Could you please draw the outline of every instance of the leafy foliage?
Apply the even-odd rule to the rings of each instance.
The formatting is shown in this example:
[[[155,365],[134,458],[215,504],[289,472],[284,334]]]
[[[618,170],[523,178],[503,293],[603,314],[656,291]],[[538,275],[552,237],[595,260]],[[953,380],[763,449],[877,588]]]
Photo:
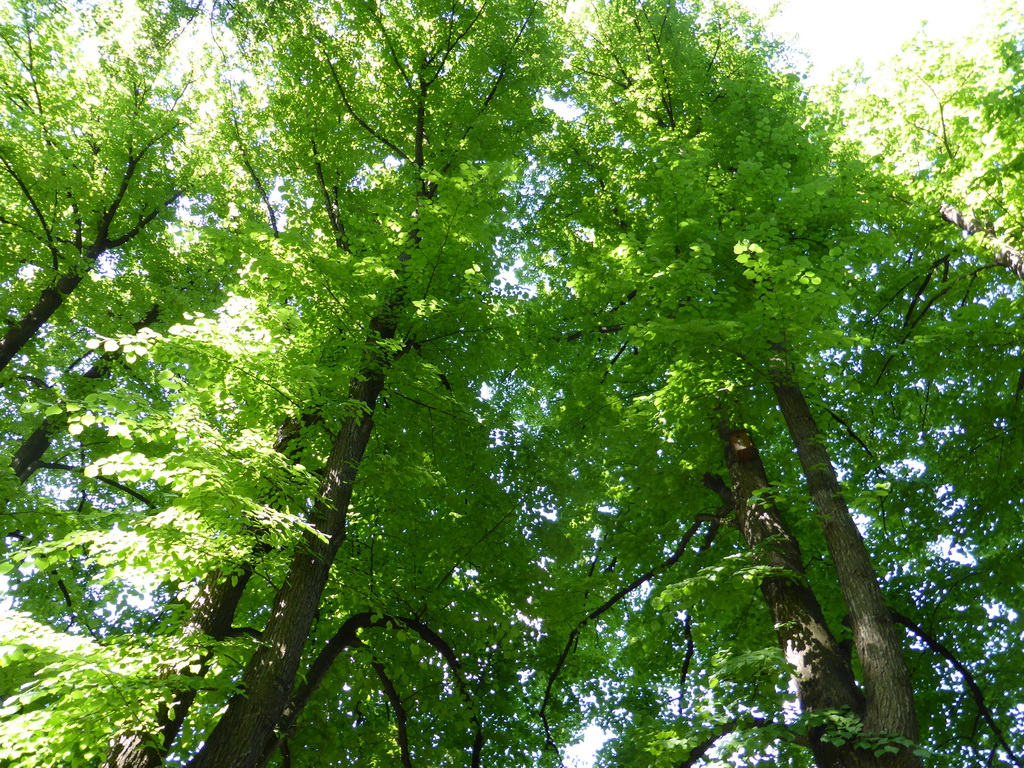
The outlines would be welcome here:
[[[1021,389],[1019,244],[1019,24],[1006,12],[961,47],[917,39],[880,79],[850,78],[812,100],[781,48],[745,10],[729,3],[573,3],[569,9],[532,2],[224,2],[202,7],[152,0],[96,4],[10,0],[0,11],[0,279],[8,298],[0,359],[3,521],[0,765],[76,766],[557,765],[589,725],[607,732],[598,765],[872,765],[1021,764],[1021,588],[1018,402]],[[849,649],[858,627],[825,511],[808,490],[796,433],[774,397],[782,371],[808,400],[875,570],[857,578],[883,587],[913,684],[921,739],[878,732],[862,712],[813,706],[771,586],[793,584],[812,597],[836,648]],[[718,427],[740,423],[769,485],[736,499],[738,456]],[[791,539],[751,540],[749,522],[756,512],[793,540],[799,569],[771,560]],[[844,662],[865,688],[870,649],[858,644]]]

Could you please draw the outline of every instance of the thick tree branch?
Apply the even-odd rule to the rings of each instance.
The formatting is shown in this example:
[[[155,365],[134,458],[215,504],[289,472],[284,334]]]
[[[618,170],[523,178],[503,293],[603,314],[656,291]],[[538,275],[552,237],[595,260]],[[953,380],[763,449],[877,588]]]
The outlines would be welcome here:
[[[397,741],[399,746],[401,763],[404,768],[412,768],[407,722],[408,716],[402,700],[383,665],[378,662],[372,662],[371,664],[381,683],[382,689],[395,712],[397,731]]]
[[[40,225],[53,260],[55,270],[59,264],[59,255],[53,235],[45,216],[27,184],[20,175],[12,162],[0,152],[0,163],[15,182]]]
[[[347,240],[345,227],[340,217],[337,194],[339,190],[335,186],[333,190],[333,197],[328,189],[323,171],[322,161],[316,141],[311,138],[311,145],[314,168],[317,181],[332,230],[335,234],[335,243],[337,247],[341,248],[348,253],[352,253]]]
[[[400,291],[383,306],[369,324],[366,342],[366,354],[359,372],[349,383],[349,413],[337,433],[325,467],[323,479],[302,540],[292,556],[285,583],[277,593],[263,639],[241,676],[246,695],[236,695],[202,747],[189,764],[190,768],[220,768],[224,763],[249,768],[258,765],[263,751],[263,736],[278,728],[287,706],[302,656],[332,564],[347,534],[347,517],[355,480],[374,426],[373,417],[392,359],[381,343],[396,338],[397,313],[403,296]]]
[[[115,738],[107,754],[104,768],[158,768],[164,764],[164,757],[178,735],[198,692],[194,686],[170,692],[169,701],[161,701],[156,708],[156,727],[154,731],[143,730],[125,731]],[[199,638],[206,636],[218,640],[244,632],[234,630],[231,626],[237,606],[252,575],[252,567],[244,566],[241,571],[231,574],[219,571],[211,574],[201,586],[198,597],[192,602],[190,618],[181,629],[181,635],[186,638]],[[202,678],[208,670],[210,653],[207,648],[199,652],[200,663],[198,672],[178,670],[172,667],[164,669],[160,676],[182,674],[191,678]]]
[[[1017,249],[1012,247],[999,238],[993,226],[982,222],[973,217],[946,203],[941,203],[939,211],[942,218],[970,234],[979,236],[986,246],[995,252],[994,260],[996,264],[1010,269],[1020,280],[1024,281],[1024,253]]]
[[[62,305],[66,297],[72,293],[84,279],[86,271],[70,271],[63,275],[51,286],[43,289],[37,301],[21,320],[12,326],[0,340],[0,370],[6,367],[37,334]],[[178,198],[179,193],[175,192],[171,198],[145,215],[139,217],[139,221],[122,235],[112,239],[108,237],[110,225],[118,205],[112,204],[101,225],[101,229],[92,245],[86,249],[84,256],[88,264],[93,265],[101,255],[111,248],[123,246],[136,236],[164,210]]]
[[[52,435],[66,423],[66,413],[58,417],[45,417],[40,425],[29,436],[24,439],[11,459],[11,466],[19,480],[24,483],[30,479],[51,444]],[[88,379],[100,379],[109,373],[109,362],[123,355],[123,350],[119,348],[113,352],[104,352],[94,364],[81,376]],[[160,310],[158,305],[153,305],[145,317],[132,325],[136,332],[151,325],[158,319]]]
[[[95,243],[97,247],[110,241],[110,229],[124,200],[126,194],[137,171],[139,164],[156,140],[156,136],[146,143],[138,154],[129,153],[128,160],[117,190],[111,202],[98,223]]]
[[[695,652],[695,644],[693,639],[692,626],[692,619],[688,611],[684,617],[683,632],[683,636],[685,640],[685,647],[683,659],[680,667],[679,682],[679,695],[678,704],[679,716],[683,717],[684,705],[685,687],[689,671]]]
[[[138,235],[143,229],[180,198],[182,193],[174,190],[171,195],[145,215],[139,215],[136,224],[130,227],[121,235],[104,241],[104,251],[123,246]]]
[[[780,648],[791,666],[801,707],[806,713],[845,709],[862,716],[864,710],[864,698],[856,684],[848,655],[842,652],[825,618],[819,601],[807,579],[798,542],[788,528],[777,506],[755,440],[742,425],[723,418],[718,425],[731,481],[731,497],[735,502],[737,523],[747,545],[755,554],[758,563],[772,570],[761,579],[760,589],[771,615]],[[809,744],[819,768],[849,768],[862,765],[856,746],[832,744],[827,738],[827,726],[819,725],[809,730]],[[729,498],[718,488],[713,476],[707,475],[704,481],[727,502]]]
[[[335,64],[325,51],[326,61],[336,88],[348,114],[371,136],[393,152],[398,157],[404,160],[409,161],[407,154],[391,141],[384,136],[380,131],[370,126],[355,109],[349,98],[348,90],[340,78]]]
[[[247,144],[243,141],[240,128],[232,113],[230,122],[236,139],[238,143],[240,159],[267,212],[269,225],[275,237],[280,236],[276,212],[272,203],[269,192],[249,157]]]

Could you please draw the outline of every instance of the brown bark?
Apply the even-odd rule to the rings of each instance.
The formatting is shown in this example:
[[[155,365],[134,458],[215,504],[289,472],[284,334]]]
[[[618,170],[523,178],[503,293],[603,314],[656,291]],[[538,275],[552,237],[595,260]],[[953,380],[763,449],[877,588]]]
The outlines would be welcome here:
[[[824,442],[803,393],[788,370],[782,370],[780,362],[775,369],[774,391],[795,446],[824,534],[851,621],[854,643],[862,670],[866,699],[864,725],[866,733],[877,736],[899,736],[917,744],[919,735],[912,685],[899,639],[865,543],[849,511]],[[908,748],[881,759],[877,765],[889,768],[915,768],[922,763]]]
[[[358,629],[385,624],[383,617],[375,622],[372,613],[364,612],[352,616],[346,620],[321,650],[305,674],[304,681],[296,690],[283,714],[278,731],[266,733],[257,765],[265,765],[284,739],[290,736],[299,717],[310,699],[319,688],[326,675],[340,654],[346,650],[362,645],[358,635]]]
[[[705,484],[735,506],[737,523],[748,547],[758,555],[760,562],[775,569],[775,573],[763,579],[760,588],[773,619],[778,641],[793,668],[801,708],[807,713],[846,709],[857,715],[863,715],[864,700],[856,684],[848,656],[844,654],[828,626],[819,603],[807,580],[798,543],[789,531],[772,497],[771,488],[755,444],[744,430],[724,419],[718,427],[725,449],[732,489],[727,489],[713,476],[705,477]],[[869,756],[851,744],[834,745],[823,739],[828,727],[819,724],[810,730],[809,743],[818,768],[863,768],[876,765]]]
[[[107,755],[103,768],[159,768],[170,746],[177,737],[196,696],[197,690],[189,688],[178,692],[169,703],[160,705],[156,714],[156,732],[136,731],[122,733],[116,737]],[[215,639],[222,639],[228,635],[238,603],[243,595],[252,571],[248,568],[235,575],[234,581],[223,573],[213,574],[205,583],[199,596],[192,605],[192,617],[181,633],[186,637],[206,635]],[[193,676],[200,678],[206,673],[207,659],[203,658],[200,663],[201,669]]]
[[[267,733],[258,766],[264,766],[273,754],[292,734],[299,717],[337,659],[344,651],[363,645],[357,630],[371,627],[384,628],[406,628],[415,632],[441,655],[454,678],[456,687],[468,704],[471,698],[459,659],[447,642],[425,623],[412,618],[391,616],[363,612],[350,616],[326,643],[309,667],[286,708],[277,733]],[[471,758],[471,768],[480,768],[484,739],[478,718],[475,713],[471,716],[475,729]],[[374,668],[382,684],[382,689],[394,708],[394,688],[382,665],[374,663]],[[409,747],[407,739],[400,747],[404,758],[409,758]]]
[[[169,703],[160,705],[156,714],[156,731],[135,731],[120,734],[114,739],[103,768],[160,768],[164,757],[178,735],[196,696],[195,689],[184,689],[177,692]],[[253,571],[253,562],[259,554],[266,551],[266,545],[259,539],[253,556],[231,580],[231,576],[218,571],[209,576],[191,607],[191,618],[181,632],[186,637],[204,635],[219,640],[229,636],[236,611]],[[319,417],[307,415],[299,419],[287,417],[280,427],[274,445],[276,451],[287,455],[293,441],[298,437],[303,426],[311,426]],[[203,657],[199,670],[190,675],[200,679],[207,673],[207,662]],[[168,670],[168,674],[181,674],[181,670]],[[154,739],[154,733],[159,733],[159,740]]]
[[[306,532],[294,553],[284,585],[277,594],[259,646],[242,674],[243,693],[233,698],[201,750],[189,764],[189,768],[252,768],[259,764],[266,736],[278,727],[292,693],[300,661],[334,558],[346,535],[347,513],[358,469],[373,429],[372,415],[383,387],[389,362],[378,343],[395,337],[397,304],[394,300],[371,322],[368,343],[372,351],[363,369],[351,382],[349,396],[352,412],[338,433],[325,468],[325,474],[309,522],[323,537]]]
[[[944,203],[940,205],[939,212],[943,219],[972,235],[978,235],[994,252],[994,260],[996,264],[1008,268],[1016,275],[1019,280],[1024,281],[1024,253],[1004,243],[998,236],[993,226],[985,224],[949,204]]]
[[[62,304],[64,300],[83,280],[85,273],[68,273],[59,278],[54,285],[43,290],[36,302],[20,321],[10,328],[0,340],[0,370],[6,367],[11,361],[38,332],[42,325],[48,321]],[[89,256],[91,261],[95,261],[99,253]]]

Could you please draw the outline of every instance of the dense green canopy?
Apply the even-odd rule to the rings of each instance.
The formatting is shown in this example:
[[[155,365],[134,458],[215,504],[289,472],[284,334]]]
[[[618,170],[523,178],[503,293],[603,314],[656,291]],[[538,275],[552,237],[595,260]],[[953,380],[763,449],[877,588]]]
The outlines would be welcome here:
[[[847,73],[811,96],[785,48],[731,1],[542,3],[538,0],[225,0],[198,6],[182,0],[0,0],[0,485],[4,547],[0,568],[0,766],[76,767],[561,766],[584,732],[605,731],[598,766],[1024,766],[1024,594],[1022,361],[1024,29],[1009,5],[957,44],[918,38],[878,74]]]

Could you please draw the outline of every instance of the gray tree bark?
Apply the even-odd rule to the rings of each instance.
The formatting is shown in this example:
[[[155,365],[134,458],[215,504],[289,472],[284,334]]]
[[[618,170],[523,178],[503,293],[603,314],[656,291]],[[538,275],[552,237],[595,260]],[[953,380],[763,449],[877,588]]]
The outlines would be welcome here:
[[[779,644],[792,667],[801,707],[806,714],[844,709],[862,717],[864,710],[864,699],[855,681],[848,654],[844,653],[827,624],[821,607],[807,580],[798,543],[788,529],[772,497],[772,490],[756,446],[747,432],[724,419],[719,426],[732,488],[715,488],[715,481],[707,477],[704,482],[735,507],[737,524],[749,548],[757,554],[760,561],[778,571],[761,582],[760,589],[773,619]],[[829,732],[826,724],[811,727],[808,735],[817,768],[869,768],[877,765],[870,755],[850,744],[834,744],[822,738]]]
[[[881,737],[898,736],[917,744],[920,738],[911,680],[906,666],[903,649],[865,543],[849,511],[823,439],[800,387],[795,381],[790,370],[777,363],[774,372],[774,391],[798,454],[810,495],[814,503],[850,617],[855,648],[862,669],[866,700],[864,727],[867,734]],[[902,748],[898,753],[881,757],[877,764],[884,768],[919,768],[921,762],[909,748]]]
[[[996,264],[1007,268],[1015,274],[1019,280],[1024,281],[1024,253],[1017,249],[1007,244],[1000,239],[993,226],[981,222],[951,205],[944,203],[940,205],[939,212],[943,219],[972,235],[978,235],[994,252],[994,260]]]

